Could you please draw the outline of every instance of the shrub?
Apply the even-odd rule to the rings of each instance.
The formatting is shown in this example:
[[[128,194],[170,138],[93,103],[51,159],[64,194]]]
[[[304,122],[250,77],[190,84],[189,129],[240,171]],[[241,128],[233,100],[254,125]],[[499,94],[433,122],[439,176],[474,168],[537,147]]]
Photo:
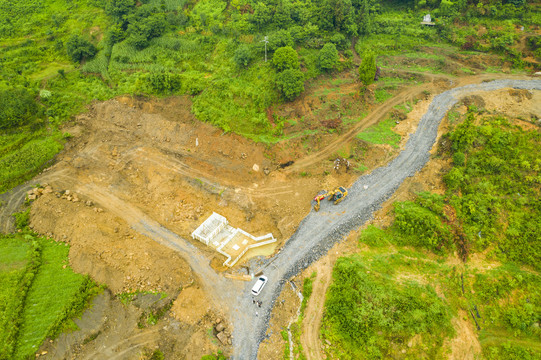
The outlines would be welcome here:
[[[409,201],[394,203],[394,209],[396,216],[393,228],[404,236],[404,244],[408,244],[416,246],[422,246],[434,250],[439,248],[451,239],[452,235],[448,227],[442,223],[440,217],[434,212],[424,207]]]
[[[432,352],[441,346],[446,335],[452,333],[451,316],[448,306],[439,298],[432,287],[409,283],[401,285],[395,283],[387,277],[375,274],[358,255],[345,258],[339,258],[333,270],[333,282],[328,290],[325,305],[325,319],[330,337],[336,346],[333,350],[338,352],[334,358],[349,359],[374,359],[387,358],[383,354],[391,354],[394,347],[403,346],[409,339],[417,334],[422,335],[424,343],[432,343]],[[435,353],[427,356],[426,358],[435,358]],[[346,351],[340,353],[341,348]]]
[[[348,42],[343,34],[339,33],[335,33],[330,39],[331,42],[339,49],[346,49],[348,46]]]
[[[150,39],[161,36],[165,31],[167,27],[167,23],[164,14],[154,14],[145,18],[141,18],[130,23],[128,27],[128,34],[129,32],[128,42],[138,49],[142,49],[148,46],[148,43]]]
[[[296,51],[290,46],[286,46],[277,49],[273,56],[272,62],[275,67],[280,71],[288,69],[299,69],[299,64],[298,55]]]
[[[72,35],[66,43],[66,50],[69,57],[75,62],[80,62],[84,60],[91,59],[97,52],[96,47],[89,41],[77,35]]]
[[[148,74],[146,79],[147,83],[154,92],[161,93],[168,93],[173,92],[181,88],[181,84],[180,75],[167,72],[157,72]]]
[[[376,62],[375,55],[372,51],[368,51],[364,53],[362,62],[359,68],[359,78],[362,83],[366,86],[373,84],[376,73]]]
[[[242,44],[235,51],[234,56],[234,60],[236,64],[239,68],[246,67],[248,66],[252,58],[252,55],[250,49],[248,45]]]
[[[336,66],[339,58],[338,53],[336,46],[332,43],[328,43],[323,46],[324,47],[320,50],[318,60],[320,68],[327,71],[333,70]]]
[[[7,90],[0,91],[0,129],[7,129],[26,125],[34,121],[43,115],[42,109],[35,100],[34,95],[26,89],[9,89]]]
[[[114,18],[118,21],[124,16],[130,13],[135,7],[135,0],[109,0],[106,5],[105,8],[106,13]]]
[[[294,99],[304,91],[304,77],[303,73],[299,70],[295,69],[287,69],[278,75],[277,80],[277,84],[278,88],[286,100],[290,101]]]
[[[268,44],[267,46],[269,51],[274,51],[281,47],[290,46],[292,47],[294,44],[293,39],[290,33],[286,30],[279,30],[272,33],[268,36]]]
[[[463,166],[465,163],[465,157],[464,153],[460,152],[458,152],[453,155],[453,164],[456,166]]]

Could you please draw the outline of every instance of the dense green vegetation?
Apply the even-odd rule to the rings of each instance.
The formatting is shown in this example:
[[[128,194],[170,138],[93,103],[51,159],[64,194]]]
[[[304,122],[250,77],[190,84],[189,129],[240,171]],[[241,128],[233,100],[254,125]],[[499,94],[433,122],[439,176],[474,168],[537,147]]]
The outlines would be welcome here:
[[[338,358],[387,358],[400,357],[420,359],[429,359],[445,357],[445,341],[461,335],[452,330],[451,316],[475,328],[485,359],[537,359],[541,355],[540,336],[537,314],[540,310],[541,280],[538,275],[511,265],[498,266],[490,270],[469,266],[462,267],[429,253],[402,248],[397,249],[390,241],[395,234],[390,234],[370,225],[361,235],[360,244],[372,244],[359,254],[339,259],[333,273],[333,282],[327,295],[326,313],[322,330],[323,336],[334,345],[328,350]]]
[[[193,112],[199,119],[258,141],[274,142],[281,140],[282,132],[268,121],[265,112],[268,107],[281,101],[293,100],[304,91],[306,82],[328,72],[340,71],[353,65],[353,43],[360,56],[373,52],[379,62],[384,63],[387,56],[406,52],[422,58],[421,45],[445,46],[442,40],[468,51],[495,51],[518,67],[525,66],[521,50],[510,46],[518,41],[517,25],[525,26],[527,34],[529,26],[541,22],[536,6],[525,1],[456,3],[445,1],[423,1],[395,2],[368,0],[301,0],[269,1],[239,0],[227,2],[221,0],[177,1],[144,0],[139,2],[128,0],[28,0],[22,1],[0,0],[0,62],[0,130],[9,128],[10,133],[27,133],[27,140],[20,142],[20,148],[31,139],[52,135],[61,123],[79,111],[93,99],[104,100],[120,94],[187,94],[193,96]],[[270,63],[278,49],[290,47],[297,52],[300,66],[276,67]],[[33,162],[28,168],[34,167],[33,175],[51,156],[51,142],[34,143],[35,150],[49,155]],[[539,56],[541,49],[535,36],[529,36],[526,42],[528,55]],[[419,21],[429,8],[435,17],[436,27],[420,27]],[[16,173],[6,175],[10,187],[26,179]],[[7,92],[21,92],[24,96],[2,96]],[[385,100],[386,94],[380,91],[378,99]],[[427,67],[426,71],[438,71],[438,67]],[[4,172],[4,161],[0,167],[0,173]],[[39,132],[45,126],[47,132]]]
[[[442,155],[452,157],[453,167],[443,176],[448,191],[443,195],[420,193],[416,200],[395,204],[395,221],[391,229],[400,235],[393,240],[396,244],[421,246],[439,252],[455,248],[465,259],[470,251],[482,251],[488,248],[493,255],[503,262],[507,260],[529,265],[539,271],[541,262],[541,209],[539,205],[541,160],[536,150],[541,144],[541,135],[534,131],[525,131],[501,117],[485,116],[476,120],[474,113],[470,112],[464,121],[445,137],[450,146]]]
[[[367,260],[358,256],[339,258],[333,271],[333,283],[329,290],[326,302],[326,325],[325,336],[334,344],[339,345],[333,353],[340,359],[379,358],[386,358],[398,352],[396,347],[406,343],[415,336],[421,336],[425,358],[434,358],[441,353],[441,347],[446,336],[452,333],[452,327],[450,322],[451,312],[444,302],[436,294],[430,285],[422,286],[414,281],[403,284],[396,284],[387,274],[370,271],[371,267]]]
[[[501,116],[470,111],[461,122],[457,122],[457,114],[453,113],[454,128],[442,138],[438,156],[452,160],[452,165],[443,177],[447,188],[444,194],[422,192],[412,201],[394,203],[394,220],[388,228],[367,227],[361,234],[360,243],[369,246],[362,254],[340,259],[333,272],[334,281],[327,295],[324,337],[339,345],[330,351],[340,358],[378,358],[392,356],[407,344],[406,353],[417,358],[433,358],[441,355],[443,339],[452,337],[449,314],[476,327],[484,359],[536,359],[541,357],[539,321],[541,289],[541,278],[538,273],[541,253],[539,191],[541,159],[537,150],[541,144],[541,137],[538,131],[526,131]],[[492,261],[499,261],[502,265],[482,266],[470,264],[468,260],[472,252],[481,252]],[[457,266],[455,261],[446,262],[447,257],[453,258],[456,252],[465,262],[463,266]],[[422,340],[411,340],[416,333]],[[439,289],[437,297],[433,289]]]
[[[94,283],[87,277],[75,273],[66,265],[68,261],[68,245],[45,238],[39,237],[26,230],[20,233],[0,237],[0,359],[26,359],[33,356],[46,337],[53,337],[66,327],[70,319],[82,311],[91,295],[95,293],[97,289]],[[18,225],[23,225],[27,221],[28,213],[17,216]]]

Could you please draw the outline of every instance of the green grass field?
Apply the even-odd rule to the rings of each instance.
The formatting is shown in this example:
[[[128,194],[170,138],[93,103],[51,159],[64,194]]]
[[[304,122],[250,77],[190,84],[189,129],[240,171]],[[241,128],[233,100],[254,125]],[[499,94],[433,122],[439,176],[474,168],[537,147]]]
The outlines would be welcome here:
[[[358,138],[372,144],[388,144],[395,148],[398,148],[398,145],[402,137],[391,129],[396,125],[395,120],[388,118],[381,122],[376,125],[370,127],[357,135],[357,139]]]
[[[0,355],[0,359],[26,359],[33,356],[46,337],[55,337],[64,327],[67,321],[83,309],[88,299],[97,289],[90,279],[74,272],[67,266],[69,246],[48,239],[36,237],[28,233],[0,237],[0,301]]]

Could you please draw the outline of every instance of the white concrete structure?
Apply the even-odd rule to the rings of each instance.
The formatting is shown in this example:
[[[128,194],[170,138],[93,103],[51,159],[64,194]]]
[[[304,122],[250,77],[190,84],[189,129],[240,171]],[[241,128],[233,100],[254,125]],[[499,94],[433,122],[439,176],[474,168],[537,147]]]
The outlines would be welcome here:
[[[208,245],[211,240],[225,227],[228,223],[226,218],[214,212],[213,212],[211,216],[204,221],[192,234],[192,238],[200,241]]]
[[[200,241],[214,248],[221,254],[227,258],[223,265],[231,267],[235,265],[248,250],[276,242],[276,240],[271,233],[258,237],[256,237],[239,228],[234,228],[228,224],[227,218],[214,212],[210,217],[205,220],[192,234],[192,238]]]

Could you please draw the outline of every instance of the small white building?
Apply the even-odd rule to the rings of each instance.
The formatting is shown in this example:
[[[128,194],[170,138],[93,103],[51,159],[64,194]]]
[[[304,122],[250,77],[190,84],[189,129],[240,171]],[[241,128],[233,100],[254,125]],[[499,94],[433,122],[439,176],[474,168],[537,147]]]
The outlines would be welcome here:
[[[234,228],[228,224],[227,218],[214,212],[192,233],[192,238],[200,241],[214,248],[221,254],[227,258],[223,265],[231,267],[235,265],[248,250],[276,242],[276,240],[271,233],[258,237],[252,235],[239,228]]]
[[[436,23],[432,22],[431,16],[430,14],[426,14],[425,16],[424,14],[423,21],[422,20],[421,24],[424,25],[434,26],[435,24]]]

